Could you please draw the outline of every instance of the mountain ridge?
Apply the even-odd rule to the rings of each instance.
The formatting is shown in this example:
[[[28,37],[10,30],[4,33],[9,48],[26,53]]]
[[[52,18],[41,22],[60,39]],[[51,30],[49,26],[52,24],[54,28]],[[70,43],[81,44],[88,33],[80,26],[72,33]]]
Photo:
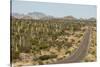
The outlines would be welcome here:
[[[84,18],[80,18],[78,19],[71,15],[62,17],[56,17],[49,15],[44,14],[46,13],[38,12],[30,12],[26,14],[12,13],[11,17],[12,16],[18,19],[31,19],[40,20],[44,20],[57,19],[70,20],[87,20],[91,21],[89,20],[96,21],[96,18],[92,17],[88,18],[89,19]]]

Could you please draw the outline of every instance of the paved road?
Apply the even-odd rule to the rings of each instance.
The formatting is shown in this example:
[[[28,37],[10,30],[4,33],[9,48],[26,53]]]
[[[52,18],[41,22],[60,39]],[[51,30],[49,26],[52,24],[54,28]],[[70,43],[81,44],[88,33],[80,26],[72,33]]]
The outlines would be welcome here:
[[[90,35],[91,31],[90,28],[88,28],[85,33],[83,37],[83,39],[80,44],[79,48],[75,50],[77,51],[73,52],[73,54],[71,54],[71,56],[63,60],[53,63],[54,64],[65,63],[69,63],[80,62],[86,55],[88,51],[90,39]]]

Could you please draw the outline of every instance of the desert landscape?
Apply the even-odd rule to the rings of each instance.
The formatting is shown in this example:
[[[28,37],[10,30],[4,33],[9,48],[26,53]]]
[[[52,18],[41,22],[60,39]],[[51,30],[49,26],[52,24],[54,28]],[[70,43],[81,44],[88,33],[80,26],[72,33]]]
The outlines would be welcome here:
[[[74,4],[56,3],[37,2],[27,1],[18,1],[14,0],[12,1],[11,2],[11,7],[12,7],[10,15],[10,46],[11,44],[10,51],[10,60],[12,67],[16,67],[40,65],[60,64],[76,63],[91,62],[95,62],[97,59],[96,50],[97,44],[96,37],[97,32],[96,25],[96,5],[88,5]]]
[[[37,19],[39,20],[28,18],[29,19],[22,17],[24,18],[18,18],[13,16],[11,19],[11,44],[12,56],[11,54],[12,59],[12,63],[14,63],[16,65],[38,65],[47,64],[51,64],[60,60],[62,60],[69,57],[75,50],[77,50],[80,45],[81,40],[82,42],[83,36],[85,32],[88,28],[89,26],[91,29],[89,45],[90,44],[88,51],[88,53],[85,58],[83,58],[82,62],[84,61],[89,62],[96,61],[96,20],[92,18],[87,20],[75,19],[71,16],[68,16],[63,18],[59,18],[41,19]]]

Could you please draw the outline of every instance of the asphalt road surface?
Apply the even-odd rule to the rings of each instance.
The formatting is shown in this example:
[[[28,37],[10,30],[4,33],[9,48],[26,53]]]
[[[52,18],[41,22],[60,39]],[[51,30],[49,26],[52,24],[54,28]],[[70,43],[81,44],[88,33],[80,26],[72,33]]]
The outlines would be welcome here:
[[[91,30],[92,29],[88,28],[85,33],[83,37],[83,39],[80,44],[79,48],[78,48],[72,53],[70,57],[63,59],[65,60],[58,61],[54,63],[51,64],[57,64],[61,63],[59,64],[64,63],[73,63],[82,61],[82,60],[86,55],[88,52],[89,44],[90,40],[90,36]]]

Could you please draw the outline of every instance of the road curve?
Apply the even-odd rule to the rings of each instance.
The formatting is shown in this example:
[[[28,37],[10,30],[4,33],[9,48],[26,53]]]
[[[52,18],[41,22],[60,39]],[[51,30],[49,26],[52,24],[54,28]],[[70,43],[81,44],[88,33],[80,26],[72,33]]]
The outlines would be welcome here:
[[[63,60],[53,63],[52,64],[66,63],[70,63],[79,62],[85,57],[88,51],[89,46],[90,38],[91,29],[89,28],[88,28],[85,33],[83,37],[83,39],[80,44],[79,48],[78,48],[72,53],[70,57],[66,58]]]

